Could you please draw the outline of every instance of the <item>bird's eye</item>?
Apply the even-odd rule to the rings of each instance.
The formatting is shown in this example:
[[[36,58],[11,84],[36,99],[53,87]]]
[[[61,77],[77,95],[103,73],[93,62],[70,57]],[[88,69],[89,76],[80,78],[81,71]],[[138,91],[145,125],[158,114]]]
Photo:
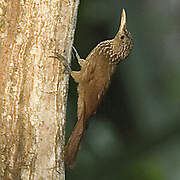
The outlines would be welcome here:
[[[122,40],[126,37],[123,35],[120,37],[121,39]]]

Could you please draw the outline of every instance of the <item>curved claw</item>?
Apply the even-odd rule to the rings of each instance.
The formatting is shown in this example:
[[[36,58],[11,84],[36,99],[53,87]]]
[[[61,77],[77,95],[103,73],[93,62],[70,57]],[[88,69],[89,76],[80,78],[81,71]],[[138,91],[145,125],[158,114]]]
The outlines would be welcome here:
[[[55,58],[63,63],[63,65],[65,68],[65,70],[69,73],[67,74],[71,74],[72,71],[70,66],[69,66],[68,62],[66,58],[60,54],[56,52],[54,52],[54,56],[50,56],[48,57]]]

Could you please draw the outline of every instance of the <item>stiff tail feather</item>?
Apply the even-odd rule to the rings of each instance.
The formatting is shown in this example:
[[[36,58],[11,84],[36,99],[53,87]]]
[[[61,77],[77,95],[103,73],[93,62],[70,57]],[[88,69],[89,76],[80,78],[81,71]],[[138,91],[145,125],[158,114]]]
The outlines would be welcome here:
[[[71,135],[72,136],[70,136],[65,148],[65,152],[64,157],[65,163],[69,168],[73,168],[75,164],[77,156],[80,146],[81,141],[83,136],[86,129],[86,125],[85,114],[86,111],[85,104],[83,101],[83,107],[77,122]]]
[[[80,144],[85,130],[85,127],[81,127],[83,126],[83,123],[79,121],[78,121],[71,135],[65,148],[65,161],[66,165],[70,168],[73,168],[75,164],[76,159],[78,151],[79,151]]]

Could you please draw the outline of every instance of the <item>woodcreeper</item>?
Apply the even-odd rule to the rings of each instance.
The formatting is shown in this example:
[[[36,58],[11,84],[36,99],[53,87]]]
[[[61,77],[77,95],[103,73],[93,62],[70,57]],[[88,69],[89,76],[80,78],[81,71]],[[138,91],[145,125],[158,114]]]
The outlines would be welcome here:
[[[77,112],[78,116],[78,120],[70,137],[65,148],[65,162],[67,166],[71,168],[74,166],[81,141],[87,126],[87,120],[95,113],[97,108],[100,103],[105,92],[108,87],[112,75],[116,67],[120,61],[126,58],[129,54],[132,48],[132,39],[131,35],[127,30],[126,14],[124,8],[122,11],[121,21],[119,30],[114,38],[114,39],[104,41],[98,44],[90,53],[85,60],[80,58],[80,57],[75,49],[76,56],[81,67],[81,71],[71,71],[71,75],[78,84],[78,108]],[[54,57],[60,60],[64,59],[63,62],[66,59],[60,55],[56,53]],[[68,69],[70,72],[70,67]],[[64,66],[68,67],[67,65]]]

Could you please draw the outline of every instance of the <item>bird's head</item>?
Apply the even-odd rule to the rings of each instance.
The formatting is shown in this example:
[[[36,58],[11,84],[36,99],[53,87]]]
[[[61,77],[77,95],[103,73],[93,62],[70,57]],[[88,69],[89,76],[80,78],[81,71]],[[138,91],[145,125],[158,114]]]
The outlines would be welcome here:
[[[129,54],[132,48],[132,37],[130,33],[129,31],[128,33],[127,26],[126,13],[124,9],[122,11],[120,27],[118,32],[113,40],[113,46],[114,50],[119,56],[121,60],[126,58]]]

